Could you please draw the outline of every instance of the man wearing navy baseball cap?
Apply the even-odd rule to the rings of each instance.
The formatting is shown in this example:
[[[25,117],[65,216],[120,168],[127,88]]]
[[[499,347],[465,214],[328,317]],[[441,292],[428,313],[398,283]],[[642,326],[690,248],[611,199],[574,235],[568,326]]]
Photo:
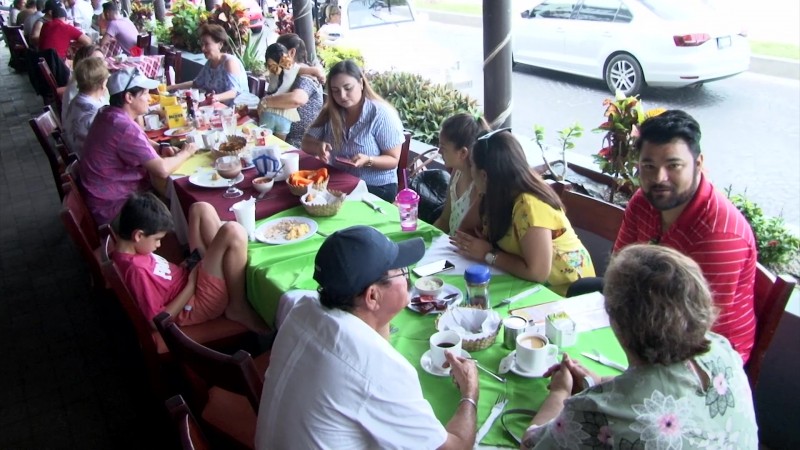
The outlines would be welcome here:
[[[319,284],[318,296],[307,295],[297,302],[279,328],[266,374],[256,433],[256,448],[261,450],[275,448],[472,448],[475,437],[478,378],[474,362],[446,353],[452,376],[463,397],[455,413],[445,427],[437,420],[430,405],[423,397],[416,370],[388,341],[390,321],[408,304],[409,267],[424,256],[425,247],[421,237],[395,243],[375,229],[367,226],[354,226],[334,233],[325,240],[315,257],[314,278]]]

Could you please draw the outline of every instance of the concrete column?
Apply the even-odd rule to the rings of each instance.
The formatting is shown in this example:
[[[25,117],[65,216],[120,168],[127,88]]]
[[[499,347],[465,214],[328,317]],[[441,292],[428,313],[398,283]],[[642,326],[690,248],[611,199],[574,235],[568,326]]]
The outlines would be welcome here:
[[[510,126],[511,122],[512,98],[512,76],[511,65],[512,61],[511,42],[511,0],[483,0],[483,40],[484,60],[483,64],[484,76],[484,112],[487,120],[493,129]]]
[[[308,61],[313,64],[316,60],[316,49],[314,35],[314,27],[312,15],[313,0],[292,0],[293,18],[295,31],[305,43],[307,51]]]

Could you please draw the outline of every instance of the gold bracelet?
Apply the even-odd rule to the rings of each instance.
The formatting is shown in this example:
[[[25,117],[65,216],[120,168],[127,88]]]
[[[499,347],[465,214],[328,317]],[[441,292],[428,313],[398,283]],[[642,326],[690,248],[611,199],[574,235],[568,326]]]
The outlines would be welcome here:
[[[466,402],[467,402],[473,405],[476,411],[478,409],[476,401],[468,397],[462,397],[459,403]]]

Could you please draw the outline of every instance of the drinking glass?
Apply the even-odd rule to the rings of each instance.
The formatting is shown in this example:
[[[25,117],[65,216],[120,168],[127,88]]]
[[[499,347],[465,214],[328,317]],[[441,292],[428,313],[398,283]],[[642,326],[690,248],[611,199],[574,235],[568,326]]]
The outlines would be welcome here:
[[[234,186],[236,178],[241,174],[242,168],[241,161],[238,156],[224,156],[217,159],[215,163],[215,169],[220,176],[228,180],[228,188],[223,195],[224,198],[235,198],[244,195],[242,191]]]
[[[223,131],[226,136],[236,136],[237,121],[237,117],[234,113],[232,109],[228,109],[223,111],[221,118],[222,122]]]

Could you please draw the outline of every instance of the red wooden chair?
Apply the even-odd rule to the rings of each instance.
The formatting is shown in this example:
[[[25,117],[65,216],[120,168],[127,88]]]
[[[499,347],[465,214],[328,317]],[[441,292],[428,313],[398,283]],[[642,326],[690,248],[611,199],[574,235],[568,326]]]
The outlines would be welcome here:
[[[171,417],[177,426],[179,439],[183,450],[211,450],[212,448],[210,443],[203,432],[182,396],[177,395],[168,399],[165,404]]]
[[[252,75],[247,75],[249,89],[250,93],[260,98],[261,98],[265,95],[266,85],[266,80]]]
[[[149,320],[144,316],[139,308],[136,300],[127,288],[117,267],[110,256],[114,249],[114,238],[108,225],[104,225],[101,230],[100,262],[103,275],[106,282],[114,292],[122,308],[130,320],[142,350],[142,354],[154,392],[161,398],[167,397],[167,386],[162,371],[162,364],[171,361],[170,352],[160,335]],[[221,317],[205,323],[184,327],[184,331],[195,341],[213,348],[240,348],[250,333],[243,325],[225,318]]]
[[[754,346],[745,369],[748,376],[752,391],[754,392],[762,369],[764,358],[786,308],[787,303],[796,285],[796,280],[786,276],[773,274],[759,263],[756,270],[754,296],[754,304],[756,319],[756,333]]]
[[[3,25],[2,29],[4,37],[10,52],[10,58],[9,65],[17,71],[22,71],[26,70],[27,64],[26,60],[29,49],[29,46],[24,36],[22,26],[9,26]]]
[[[64,192],[62,186],[62,174],[65,169],[65,162],[61,157],[56,145],[53,134],[58,128],[50,112],[44,112],[29,120],[29,124],[46,155],[49,163],[60,199],[64,199]]]
[[[64,188],[65,193],[60,214],[61,219],[66,228],[68,233],[78,249],[81,255],[89,266],[92,279],[92,286],[98,290],[106,287],[100,264],[98,251],[99,243],[97,230],[94,219],[86,205],[76,185],[71,181],[67,181]]]
[[[168,85],[179,83],[182,76],[182,52],[177,50],[172,46],[167,46],[159,44],[158,51],[160,55],[164,55],[164,71],[166,79]],[[174,80],[170,73],[169,68],[172,68],[174,72]]]
[[[45,105],[55,104],[55,111],[59,118],[62,110],[62,97],[66,87],[59,87],[53,74],[49,66],[44,58],[39,58],[38,65],[42,76],[49,88],[49,92],[42,97]]]
[[[162,312],[155,317],[153,321],[176,362],[183,367],[191,393],[190,400],[195,411],[201,411],[200,416],[207,430],[225,441],[226,447],[233,445],[252,449],[255,437],[256,422],[263,385],[263,377],[268,361],[268,354],[260,355],[260,369],[246,351],[240,350],[231,356],[210,349],[194,341],[183,332],[168,313]]]
[[[137,37],[137,43],[136,45],[142,49],[144,55],[149,55],[151,50],[152,40],[152,34],[153,33],[149,32],[145,34],[139,34]]]

